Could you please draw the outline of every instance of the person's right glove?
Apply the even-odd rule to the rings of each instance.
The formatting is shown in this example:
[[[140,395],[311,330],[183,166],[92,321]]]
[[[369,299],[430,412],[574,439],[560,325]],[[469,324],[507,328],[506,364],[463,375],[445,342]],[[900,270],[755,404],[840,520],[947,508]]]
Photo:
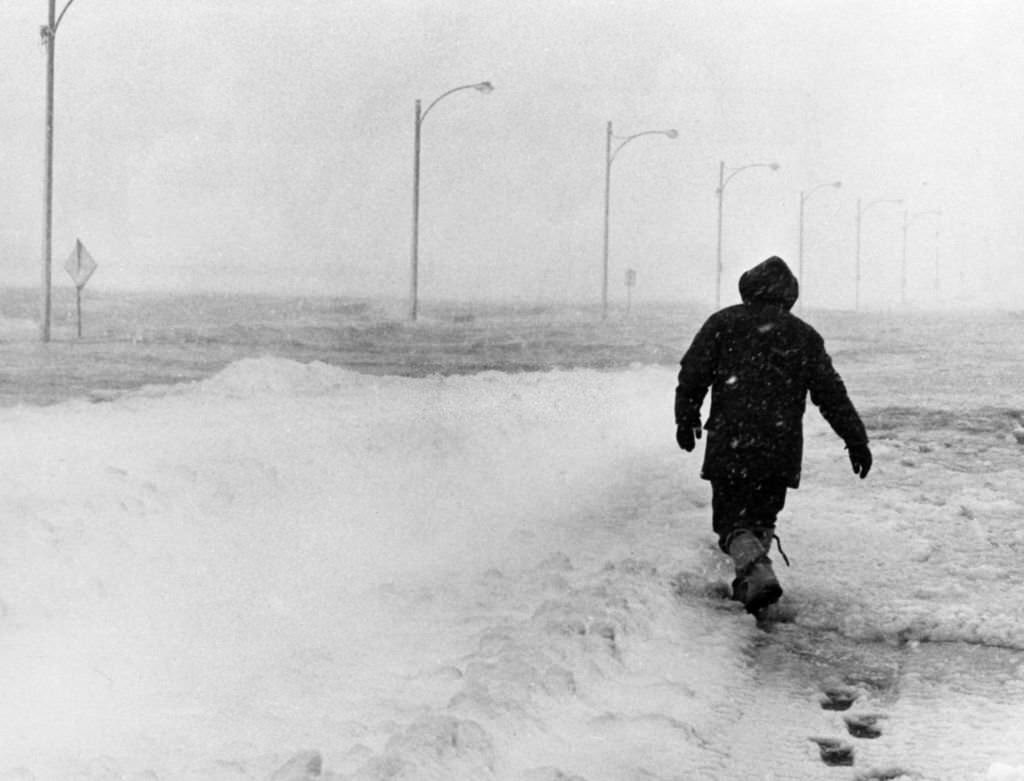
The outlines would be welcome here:
[[[677,426],[676,439],[678,445],[683,451],[691,452],[695,448],[696,442],[701,436],[701,427],[698,419],[698,421],[687,424],[681,424]]]
[[[848,454],[854,473],[858,475],[862,479],[867,476],[871,468],[873,461],[871,453],[867,443],[858,443],[860,444],[848,445]]]

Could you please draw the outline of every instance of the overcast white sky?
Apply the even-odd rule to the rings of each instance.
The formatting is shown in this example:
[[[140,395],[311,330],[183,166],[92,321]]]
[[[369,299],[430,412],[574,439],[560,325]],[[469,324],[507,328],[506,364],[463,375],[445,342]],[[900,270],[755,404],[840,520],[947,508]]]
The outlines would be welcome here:
[[[803,289],[808,305],[853,306],[857,200],[904,199],[904,205],[876,204],[864,216],[862,302],[886,307],[899,302],[904,209],[917,216],[908,232],[908,294],[921,306],[956,296],[1015,303],[1024,289],[1024,99],[1023,6],[1017,2],[773,1],[387,0],[369,3],[296,0],[75,0],[57,32],[54,283],[70,285],[61,266],[78,236],[101,265],[89,286],[251,289],[404,296],[408,295],[414,100],[428,102],[454,86],[490,79],[493,93],[459,92],[436,106],[422,127],[421,296],[600,300],[605,125],[625,136],[651,129],[678,128],[679,138],[638,138],[616,158],[612,172],[610,293],[622,301],[625,269],[638,271],[637,297],[714,300],[718,166],[778,161],[780,170],[745,169],[724,190],[724,303],[732,302],[739,272],[771,254],[780,254],[797,270],[800,192],[839,179],[842,189],[818,189],[806,202]],[[0,0],[0,268],[10,284],[38,285],[41,238],[45,51],[39,41],[47,0]]]

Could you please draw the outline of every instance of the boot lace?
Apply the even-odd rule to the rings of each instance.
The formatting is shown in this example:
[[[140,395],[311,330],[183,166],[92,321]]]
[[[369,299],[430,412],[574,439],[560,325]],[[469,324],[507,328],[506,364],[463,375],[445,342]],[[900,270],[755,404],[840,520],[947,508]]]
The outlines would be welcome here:
[[[780,539],[778,535],[773,533],[772,538],[775,542],[780,555],[785,563],[787,567],[791,567],[790,562],[782,547]],[[770,542],[769,545],[770,548]]]

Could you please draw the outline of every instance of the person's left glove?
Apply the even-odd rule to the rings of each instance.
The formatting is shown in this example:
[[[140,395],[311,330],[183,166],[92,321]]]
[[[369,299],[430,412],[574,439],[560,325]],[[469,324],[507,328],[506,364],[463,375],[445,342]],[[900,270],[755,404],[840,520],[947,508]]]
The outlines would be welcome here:
[[[871,452],[866,442],[847,446],[849,458],[854,472],[862,479],[866,477],[870,471],[873,461]]]
[[[695,448],[696,442],[701,436],[701,427],[699,423],[695,423],[681,424],[677,426],[676,439],[678,446],[685,451],[690,452]]]

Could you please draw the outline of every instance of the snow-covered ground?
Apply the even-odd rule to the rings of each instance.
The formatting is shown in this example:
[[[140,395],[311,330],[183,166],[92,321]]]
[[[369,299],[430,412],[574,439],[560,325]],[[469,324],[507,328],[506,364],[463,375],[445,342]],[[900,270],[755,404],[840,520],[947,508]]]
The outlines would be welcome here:
[[[266,358],[240,360],[207,381],[138,391],[109,402],[0,409],[0,779],[359,779],[567,780],[826,778],[1024,779],[1024,461],[1023,431],[1011,408],[1023,377],[997,345],[965,348],[953,376],[920,354],[848,349],[838,342],[837,363],[872,432],[876,466],[863,483],[853,476],[841,445],[814,410],[808,412],[804,488],[791,494],[778,529],[793,568],[777,567],[797,619],[766,634],[735,606],[710,594],[730,573],[710,534],[709,490],[697,475],[700,457],[675,448],[671,417],[675,370],[667,366],[420,378],[372,377],[321,364]],[[825,708],[843,694],[854,700],[848,711]]]

